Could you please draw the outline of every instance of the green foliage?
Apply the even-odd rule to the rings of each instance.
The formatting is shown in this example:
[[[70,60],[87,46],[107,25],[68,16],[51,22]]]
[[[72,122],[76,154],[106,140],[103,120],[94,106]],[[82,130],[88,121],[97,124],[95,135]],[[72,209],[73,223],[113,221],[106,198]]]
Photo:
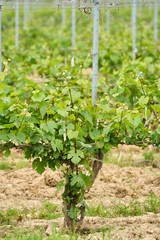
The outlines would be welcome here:
[[[149,161],[153,162],[153,157],[154,151],[149,151],[148,153],[146,152],[143,153],[143,155],[145,159],[145,160],[149,160]]]
[[[31,231],[24,230],[20,230],[22,231],[14,229],[15,230],[10,233],[6,233],[4,237],[3,235],[3,239],[8,240],[12,239],[23,240],[43,240],[43,234],[44,230],[42,229],[30,232]]]
[[[0,170],[6,170],[10,169],[9,162],[3,161],[1,162],[0,163]]]
[[[54,170],[59,167],[62,171],[66,182],[62,199],[69,205],[68,212],[69,216],[74,219],[82,207],[86,206],[83,200],[86,188],[91,184],[90,178],[84,174],[88,171],[93,174],[90,168],[91,157],[96,157],[99,149],[106,154],[113,146],[117,147],[119,143],[134,144],[144,147],[148,144],[160,145],[160,129],[159,125],[160,107],[160,82],[157,74],[160,70],[158,54],[153,49],[154,44],[151,40],[151,33],[143,22],[149,19],[147,14],[139,24],[143,31],[138,32],[137,41],[138,52],[136,61],[131,61],[131,35],[128,27],[121,21],[112,28],[112,38],[103,31],[100,37],[101,50],[99,56],[99,77],[96,107],[91,106],[91,84],[87,77],[83,75],[83,70],[92,67],[92,57],[89,51],[92,39],[87,37],[92,33],[91,16],[83,19],[81,13],[77,15],[81,27],[77,29],[77,48],[73,51],[71,47],[69,27],[70,21],[62,31],[59,27],[60,18],[56,11],[53,19],[53,10],[47,10],[47,13],[41,12],[34,12],[33,20],[28,30],[21,33],[20,52],[9,46],[14,45],[14,39],[9,37],[14,30],[13,12],[7,13],[4,19],[3,32],[4,39],[3,68],[4,72],[0,76],[1,80],[0,85],[0,151],[4,152],[5,156],[9,156],[12,148],[21,148],[24,152],[27,159],[33,158],[33,167],[38,173],[42,174],[47,166]],[[129,15],[128,10],[123,9],[123,16],[128,23]],[[75,60],[75,66],[71,68],[70,63],[74,54]],[[53,39],[53,20],[57,23]],[[37,84],[36,77],[40,80]],[[122,18],[121,13],[118,15]]]
[[[3,225],[13,225],[17,222],[15,221],[21,221],[23,217],[25,217],[28,212],[27,213],[26,209],[22,209],[24,210],[22,211],[18,209],[15,209],[9,208],[5,211],[4,210],[0,211],[0,223]]]
[[[2,234],[3,239],[6,240],[14,239],[19,240],[43,240],[44,238],[44,234],[45,230],[43,229],[32,230],[32,232],[28,230],[19,230],[15,229],[10,233],[6,233],[4,237],[3,234],[0,233],[0,237]],[[80,234],[72,233],[72,231],[69,235],[64,232],[63,230],[57,231],[55,226],[53,226],[51,235],[47,237],[46,235],[45,239],[48,240],[52,240],[54,239],[59,240],[63,239],[64,240],[75,240],[81,237],[81,235]],[[83,233],[83,238],[84,240],[87,239],[87,235],[84,235]],[[104,229],[102,229],[102,232],[104,232]]]
[[[16,168],[19,169],[26,168],[30,167],[29,162],[23,159],[20,159],[16,164]]]
[[[106,207],[102,204],[100,204],[96,206],[91,206],[88,208],[87,215],[90,216],[97,216],[110,218],[123,217],[134,216],[138,216],[148,213],[146,212],[159,213],[160,211],[160,198],[158,197],[153,193],[151,193],[150,197],[142,202],[140,202],[136,199],[134,199],[131,201],[126,205],[121,203],[117,204],[114,204],[110,206]]]
[[[43,205],[43,208],[40,209],[38,214],[38,218],[41,219],[49,219],[47,220],[55,219],[61,216],[60,211],[59,213],[59,208],[57,207],[58,206],[52,203],[47,201],[47,203],[46,201]]]
[[[156,196],[157,195],[152,192],[150,197],[146,202],[145,207],[145,211],[148,212],[154,212],[155,214],[160,212],[160,198]]]

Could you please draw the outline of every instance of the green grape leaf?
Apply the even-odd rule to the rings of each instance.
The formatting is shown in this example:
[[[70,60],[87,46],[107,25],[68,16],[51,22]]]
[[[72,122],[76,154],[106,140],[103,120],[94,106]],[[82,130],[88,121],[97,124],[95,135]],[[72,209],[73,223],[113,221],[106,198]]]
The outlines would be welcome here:
[[[52,147],[55,152],[57,148],[58,152],[59,151],[63,150],[63,144],[62,140],[58,139],[55,139],[55,137],[52,137],[51,144]]]
[[[32,165],[33,169],[34,169],[40,174],[42,174],[45,170],[46,165],[47,167],[47,162],[46,161],[42,161],[40,158],[36,158],[33,162]]]
[[[77,139],[78,135],[78,133],[80,132],[76,131],[69,130],[67,133],[67,135],[69,139],[69,140],[73,138],[76,139]]]
[[[34,93],[34,95],[30,98],[34,101],[32,102],[42,102],[42,101],[45,97],[44,93],[40,92],[38,92]]]
[[[19,144],[24,143],[26,138],[25,139],[25,134],[21,132],[18,132],[16,138],[16,139]]]
[[[136,128],[137,128],[142,121],[142,118],[140,116],[136,116],[135,118],[128,117],[129,122]]]
[[[147,97],[143,96],[141,96],[138,102],[140,106],[146,105],[148,103],[149,99],[148,95]]]
[[[59,114],[64,117],[67,117],[68,116],[68,112],[67,109],[63,108],[65,109],[59,109],[57,110],[58,114]]]
[[[71,160],[75,165],[79,163],[81,160],[82,159],[84,158],[84,154],[81,150],[77,150],[76,154],[74,149],[73,149],[69,151],[68,155],[68,159],[72,159]]]
[[[81,112],[82,116],[84,116],[90,124],[93,124],[93,120],[92,116],[89,112],[85,111],[83,111]]]

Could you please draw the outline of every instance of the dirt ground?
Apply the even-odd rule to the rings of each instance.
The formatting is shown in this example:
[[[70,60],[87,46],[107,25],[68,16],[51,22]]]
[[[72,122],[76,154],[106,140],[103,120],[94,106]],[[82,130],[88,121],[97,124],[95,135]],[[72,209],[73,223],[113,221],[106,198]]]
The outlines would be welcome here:
[[[111,164],[104,164],[102,169],[92,188],[86,197],[87,204],[96,206],[101,202],[104,206],[108,206],[114,203],[127,203],[133,199],[138,199],[138,201],[143,201],[153,193],[160,197],[160,169],[149,166],[137,167],[121,167]],[[12,170],[8,171],[0,170],[0,210],[6,210],[10,207],[18,208],[27,207],[27,209],[40,208],[44,202],[47,200],[61,206],[62,202],[61,193],[56,191],[56,186],[58,182],[62,177],[59,171],[53,172],[47,168],[43,175],[40,175],[30,168],[23,168],[25,169]],[[87,239],[103,239],[99,230],[103,227],[107,227],[110,231],[110,235],[103,238],[105,239],[120,239],[129,240],[133,239],[160,240],[160,214],[147,213],[147,214],[141,216],[129,217],[107,218],[95,217],[85,217],[82,229],[91,229],[97,232],[93,234],[88,234]],[[27,218],[18,223],[17,228],[22,229],[44,227],[46,235],[50,234],[51,228],[56,222],[60,228],[64,219],[60,218],[55,220],[49,220],[31,219]],[[139,155],[139,151],[134,150],[135,158]],[[0,226],[0,232],[4,230],[6,226]],[[127,151],[125,148],[123,152]]]

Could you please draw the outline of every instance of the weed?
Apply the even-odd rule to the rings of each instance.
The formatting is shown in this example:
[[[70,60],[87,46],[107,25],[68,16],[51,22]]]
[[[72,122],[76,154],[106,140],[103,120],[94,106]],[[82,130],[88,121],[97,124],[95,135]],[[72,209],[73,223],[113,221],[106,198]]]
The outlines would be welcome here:
[[[78,239],[80,235],[75,233],[71,232],[68,234],[62,229],[59,231],[57,231],[56,226],[53,226],[52,231],[52,235],[47,238],[47,240],[52,240],[54,239],[59,240],[63,239],[64,240],[76,240]],[[85,235],[83,235],[83,239],[85,240],[85,238],[86,240]]]
[[[27,168],[30,167],[30,162],[26,160],[22,157],[19,158],[17,163],[15,160],[14,154],[11,158],[11,160],[8,159],[3,157],[3,159],[1,161],[0,166],[0,170],[9,170],[14,168],[17,169]]]
[[[7,233],[5,237],[3,239],[5,240],[9,240],[13,239],[18,240],[43,240],[43,235],[44,231],[43,229],[39,229],[33,232],[27,231],[25,230],[17,231],[17,229],[14,229],[13,233]]]
[[[86,212],[88,216],[100,216],[105,217],[106,215],[106,208],[102,205],[99,204],[98,206],[93,206],[93,205],[89,207],[88,211]]]
[[[124,155],[123,157],[123,153],[121,149],[121,156],[120,161],[118,161],[120,154],[120,152],[118,152],[113,148],[106,154],[105,154],[103,162],[109,164],[114,164],[120,166],[118,167],[122,167],[131,166],[134,161],[134,156],[132,151],[129,151],[128,154],[124,154]]]
[[[21,220],[22,216],[21,211],[18,209],[13,209],[9,208],[9,209],[6,210],[8,211],[1,211],[0,214],[0,223],[3,225],[10,225],[8,224],[12,225],[13,224],[15,220]]]
[[[110,240],[111,238],[111,230],[115,229],[114,228],[113,226],[109,227],[104,227],[100,228],[100,232],[102,233],[102,238],[103,240],[106,239]]]
[[[146,212],[151,212],[155,213],[155,214],[160,212],[160,198],[159,198],[153,193],[151,193],[151,195],[149,199],[145,202],[144,207]]]
[[[3,161],[0,163],[0,170],[7,170],[11,169],[9,165],[9,162]]]
[[[106,207],[101,204],[100,204],[97,206],[90,206],[87,212],[85,213],[89,216],[97,216],[111,218],[122,217],[135,216],[139,216],[144,214],[148,212],[159,213],[160,211],[160,198],[159,198],[153,193],[151,193],[150,197],[143,202],[142,203],[135,199],[136,200],[129,201],[131,202],[127,205],[121,203],[113,205]]]
[[[120,161],[118,161],[120,154],[120,152],[117,151],[117,149],[113,148],[106,154],[105,153],[104,159],[104,163],[110,164],[114,164],[119,166],[120,167],[132,166],[134,165],[135,167],[135,155],[133,149],[129,149],[128,152],[123,152],[123,149],[121,149],[121,155]],[[139,161],[138,159],[139,165],[137,166],[142,166],[142,164],[145,164],[145,166],[149,160],[149,162],[152,166],[155,161],[158,163],[159,163],[160,155],[159,150],[160,152],[160,149],[156,148],[156,149],[150,151],[150,152],[142,150],[142,152],[143,153],[139,154]],[[146,163],[146,164],[144,162],[145,159]]]
[[[0,223],[3,225],[12,225],[12,224],[14,225],[16,221],[20,221],[24,218],[28,216],[26,215],[30,212],[29,211],[25,206],[22,210],[20,209],[15,209],[9,208],[5,211],[0,211]]]
[[[159,213],[160,211],[160,198],[153,193],[143,202],[140,202],[136,199],[132,200],[126,205],[121,203],[117,204],[113,204],[110,206],[106,207],[102,204],[95,206],[91,205],[87,211],[86,210],[86,215],[91,216],[97,216],[110,218],[134,216],[139,216],[144,214],[148,212]],[[43,219],[54,219],[63,216],[58,206],[53,203],[46,201],[40,209],[32,208],[31,211],[31,216],[35,218],[36,217]],[[9,208],[8,210],[0,212],[0,223],[3,225],[12,225],[12,228],[17,221],[21,221],[25,216],[26,218],[29,211],[27,208],[23,207],[22,210],[18,209],[13,209]],[[29,240],[27,239],[34,240],[39,240],[43,239],[43,228],[37,232],[32,232],[32,233],[24,231],[15,231],[13,238],[13,231],[7,234],[4,239]],[[57,231],[54,225],[51,236],[48,237],[47,240],[56,239],[72,240],[76,240],[80,236],[75,233],[70,233],[70,235],[66,234],[63,230]],[[100,231],[102,234],[102,239],[111,239],[111,232],[112,228],[101,228]],[[85,239],[87,233],[86,232],[82,233],[83,235],[83,239]],[[95,231],[89,231],[92,235]]]
[[[37,216],[36,208],[34,206],[31,210],[30,214],[32,219],[36,218]]]
[[[38,214],[38,218],[43,219],[51,220],[49,219],[55,219],[61,216],[61,212],[60,214],[58,206],[52,203],[47,201],[48,202],[45,202],[43,206],[40,210]]]
[[[143,155],[146,161],[147,160],[152,162],[150,163],[153,163],[154,158],[153,157],[154,151],[151,151],[147,153],[146,150],[143,154]]]
[[[20,159],[18,163],[16,163],[16,169],[28,168],[29,166],[29,162],[24,159]]]

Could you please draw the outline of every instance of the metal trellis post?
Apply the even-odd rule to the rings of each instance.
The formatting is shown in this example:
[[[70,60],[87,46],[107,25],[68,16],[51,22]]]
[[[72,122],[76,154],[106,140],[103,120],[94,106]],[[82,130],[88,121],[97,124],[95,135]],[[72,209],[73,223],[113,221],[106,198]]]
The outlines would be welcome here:
[[[93,67],[92,84],[92,104],[95,105],[96,98],[97,94],[97,89],[98,73],[98,50],[99,34],[99,0],[94,0],[94,21],[93,38]]]

